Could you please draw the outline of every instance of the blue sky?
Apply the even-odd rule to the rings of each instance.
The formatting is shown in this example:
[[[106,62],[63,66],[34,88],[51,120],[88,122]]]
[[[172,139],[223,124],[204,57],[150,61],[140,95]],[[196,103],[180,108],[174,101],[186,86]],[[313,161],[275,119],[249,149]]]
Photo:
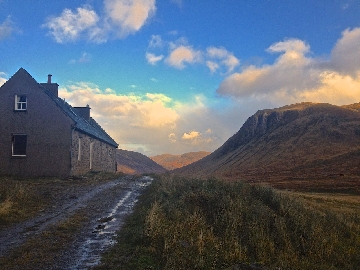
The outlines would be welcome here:
[[[304,101],[325,102],[339,105],[360,102],[360,0],[304,0],[300,1],[284,0],[247,0],[200,1],[180,0],[102,0],[44,1],[0,0],[0,85],[23,66],[38,82],[45,82],[49,73],[53,74],[53,81],[60,85],[59,95],[75,106],[91,105],[93,116],[124,149],[137,151],[149,156],[165,153],[180,154],[191,151],[214,151],[239,129],[246,119],[260,109],[271,108]]]

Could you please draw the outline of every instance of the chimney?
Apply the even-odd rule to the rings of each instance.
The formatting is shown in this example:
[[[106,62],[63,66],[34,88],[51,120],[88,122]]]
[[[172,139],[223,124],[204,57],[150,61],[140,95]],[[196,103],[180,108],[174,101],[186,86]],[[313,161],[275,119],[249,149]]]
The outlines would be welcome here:
[[[52,75],[50,74],[49,73],[47,83],[40,83],[41,87],[42,86],[51,92],[57,97],[58,97],[58,86],[60,86],[56,83],[52,83],[51,80]]]
[[[83,118],[88,121],[90,120],[90,109],[92,109],[88,106],[90,105],[86,105],[86,107],[72,107],[74,108],[76,113]]]

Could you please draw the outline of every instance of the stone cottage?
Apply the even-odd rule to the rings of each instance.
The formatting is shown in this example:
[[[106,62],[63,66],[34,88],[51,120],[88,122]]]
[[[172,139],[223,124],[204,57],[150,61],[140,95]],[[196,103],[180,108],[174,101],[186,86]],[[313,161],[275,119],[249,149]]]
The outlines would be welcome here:
[[[25,69],[20,68],[7,82],[0,87],[0,175],[31,176],[50,176],[65,177],[83,174],[90,171],[97,171],[116,172],[116,149],[118,145],[101,127],[90,115],[90,107],[72,107],[65,100],[58,97],[58,83],[51,83],[51,75],[48,76],[47,83],[38,83]]]

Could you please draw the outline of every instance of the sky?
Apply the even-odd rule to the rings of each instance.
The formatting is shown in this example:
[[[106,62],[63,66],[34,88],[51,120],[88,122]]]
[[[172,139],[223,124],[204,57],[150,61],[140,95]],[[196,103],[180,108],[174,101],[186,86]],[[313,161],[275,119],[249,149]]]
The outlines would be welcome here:
[[[59,83],[59,96],[75,107],[90,105],[92,117],[113,137],[121,149],[136,151],[149,156],[167,153],[176,154],[197,151],[214,151],[239,130],[245,121],[258,110],[275,108],[300,102],[321,102],[342,105],[360,102],[360,0],[139,0],[67,0],[57,1],[35,0],[0,0],[0,86],[20,68],[24,68],[39,82],[47,82],[47,74],[52,74],[52,82]]]

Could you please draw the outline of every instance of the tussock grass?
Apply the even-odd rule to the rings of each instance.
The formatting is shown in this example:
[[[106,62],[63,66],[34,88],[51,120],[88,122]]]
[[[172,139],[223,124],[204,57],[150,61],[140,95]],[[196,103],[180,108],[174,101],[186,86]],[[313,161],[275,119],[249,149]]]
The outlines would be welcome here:
[[[15,180],[12,178],[5,177],[1,177],[0,180],[0,229],[5,226],[9,224],[18,222],[23,220],[31,216],[35,213],[40,210],[44,202],[36,193],[29,183],[23,181]]]
[[[360,213],[346,213],[342,214],[324,209],[320,211],[308,208],[302,201],[284,192],[280,192],[265,186],[249,185],[241,182],[227,183],[214,179],[205,181],[173,177],[168,175],[155,180],[140,200],[133,214],[126,222],[118,237],[118,244],[104,256],[103,265],[97,269],[250,269],[254,266],[266,269],[324,269],[360,269]]]

